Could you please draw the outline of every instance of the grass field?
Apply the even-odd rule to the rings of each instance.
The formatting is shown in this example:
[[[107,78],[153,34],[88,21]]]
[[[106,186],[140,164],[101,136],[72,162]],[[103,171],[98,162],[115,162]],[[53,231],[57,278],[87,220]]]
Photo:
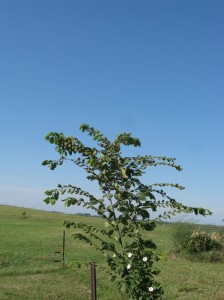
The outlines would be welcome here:
[[[25,300],[30,299],[36,300],[47,299],[66,299],[83,300],[90,299],[90,268],[84,267],[77,269],[74,264],[75,261],[89,262],[94,260],[97,264],[97,295],[99,300],[126,300],[125,296],[120,295],[110,281],[104,269],[104,258],[97,252],[85,244],[72,240],[72,229],[66,231],[66,238],[65,253],[66,267],[62,267],[61,262],[54,262],[60,259],[60,254],[55,254],[56,251],[60,251],[62,246],[62,236],[64,228],[62,224],[63,220],[73,220],[82,221],[99,227],[103,226],[103,220],[99,218],[74,215],[70,215],[6,206],[0,206],[0,300],[13,299]],[[206,263],[192,262],[172,252],[174,245],[174,234],[178,229],[176,224],[160,224],[155,231],[149,234],[158,246],[158,251],[167,253],[168,259],[159,261],[158,266],[161,271],[158,280],[162,283],[165,293],[164,299],[209,299],[213,300],[224,299],[224,264],[218,263]]]

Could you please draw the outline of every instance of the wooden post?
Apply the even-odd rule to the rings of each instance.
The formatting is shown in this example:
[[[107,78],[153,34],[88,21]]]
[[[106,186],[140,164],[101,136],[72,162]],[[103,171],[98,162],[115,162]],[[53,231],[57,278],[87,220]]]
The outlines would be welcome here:
[[[63,232],[63,241],[62,256],[62,265],[64,268],[65,264],[65,229]]]
[[[97,300],[96,289],[96,266],[94,262],[92,263],[91,264],[91,300]]]

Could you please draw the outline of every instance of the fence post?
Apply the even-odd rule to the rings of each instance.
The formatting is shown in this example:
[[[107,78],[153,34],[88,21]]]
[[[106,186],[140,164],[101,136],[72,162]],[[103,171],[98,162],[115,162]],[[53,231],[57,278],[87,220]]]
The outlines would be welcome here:
[[[93,261],[93,263],[91,263],[91,300],[97,300],[96,289],[96,265]]]

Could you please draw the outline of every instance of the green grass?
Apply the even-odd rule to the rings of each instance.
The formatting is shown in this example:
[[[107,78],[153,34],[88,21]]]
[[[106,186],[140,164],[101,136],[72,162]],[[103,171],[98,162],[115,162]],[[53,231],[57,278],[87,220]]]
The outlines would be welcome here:
[[[98,264],[97,271],[97,294],[99,300],[127,300],[118,293],[114,284],[110,282],[106,272],[100,267],[105,265],[102,255],[87,245],[72,239],[72,229],[66,231],[66,246],[65,250],[66,268],[62,267],[61,263],[53,261],[60,259],[60,254],[54,253],[62,248],[62,236],[64,228],[62,224],[63,220],[72,220],[83,221],[98,227],[103,226],[103,220],[99,218],[46,212],[36,210],[5,206],[0,206],[0,299],[38,299],[69,299],[82,300],[90,299],[90,273],[89,268],[85,267],[78,269],[73,265],[76,260],[85,262],[94,261]],[[157,263],[161,271],[158,280],[162,283],[165,293],[164,299],[224,299],[224,265],[219,263],[206,263],[192,262],[173,252],[178,224],[160,224],[155,231],[149,234],[158,246],[158,251],[166,253],[168,257],[168,261],[162,260]],[[215,230],[207,226],[205,230]]]

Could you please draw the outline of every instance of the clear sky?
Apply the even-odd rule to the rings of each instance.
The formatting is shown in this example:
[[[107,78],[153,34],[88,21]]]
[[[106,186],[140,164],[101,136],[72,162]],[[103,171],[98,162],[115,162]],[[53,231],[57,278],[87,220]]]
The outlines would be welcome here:
[[[0,2],[0,157],[0,203],[42,209],[64,210],[68,212],[76,212],[76,208],[64,209],[62,204],[55,207],[46,206],[43,202],[45,188],[54,188],[57,183],[69,183],[95,190],[94,186],[85,181],[84,173],[72,166],[62,167],[53,172],[40,164],[43,160],[57,157],[53,147],[44,140],[45,135],[51,131],[63,132],[67,135],[74,135],[82,139],[82,135],[78,129],[81,123],[88,123],[100,130],[107,136],[112,139],[119,133],[126,131],[141,139],[142,145],[141,149],[133,149],[133,154],[165,155],[177,158],[177,162],[185,168],[180,172],[156,168],[149,170],[147,179],[149,184],[156,181],[178,182],[186,187],[185,191],[178,192],[174,190],[171,194],[185,204],[210,208],[214,213],[212,217],[196,219],[193,215],[191,219],[203,222],[220,224],[224,216],[224,98],[224,0],[190,0],[186,1],[172,0],[145,1],[115,0],[111,1],[99,0],[74,1],[42,0],[35,1],[25,0]]]

